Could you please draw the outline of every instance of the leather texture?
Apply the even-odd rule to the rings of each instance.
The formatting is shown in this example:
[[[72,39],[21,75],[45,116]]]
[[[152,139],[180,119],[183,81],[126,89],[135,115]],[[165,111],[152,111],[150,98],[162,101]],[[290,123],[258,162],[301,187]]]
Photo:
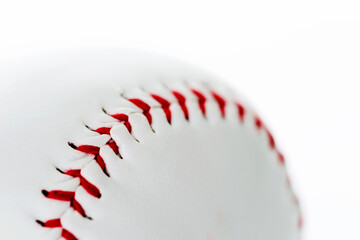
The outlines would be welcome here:
[[[279,153],[276,147],[270,147],[268,129],[256,125],[256,115],[250,106],[214,77],[201,71],[168,59],[139,54],[108,51],[98,51],[49,57],[42,61],[30,59],[20,64],[9,65],[6,72],[1,73],[8,84],[1,89],[0,147],[1,151],[0,184],[0,239],[40,240],[71,239],[64,237],[64,229],[78,239],[84,240],[113,239],[141,240],[297,240],[299,236],[299,207],[288,182],[284,164],[279,161]],[[50,199],[42,194],[42,190],[58,190],[74,192],[76,200],[86,212],[87,218],[75,211],[70,202]],[[100,199],[91,195],[82,186],[79,178],[69,176],[55,169],[63,171],[79,169],[83,178],[98,188],[101,193]],[[99,147],[99,153],[106,165],[109,177],[102,170],[92,154],[87,154],[69,146],[69,142],[76,146],[86,145]],[[150,106],[151,124],[143,110],[128,99],[140,99]],[[171,124],[163,107],[151,94],[155,94],[170,102]],[[50,219],[60,219],[62,227],[43,227],[35,221],[45,222]],[[177,91],[184,96],[189,119],[185,118],[184,110],[172,91]],[[131,125],[131,131],[121,122],[114,118],[113,114],[126,114]],[[205,114],[201,111],[198,97],[193,93],[194,88],[205,96]],[[212,93],[217,92],[225,101],[223,116],[219,104]],[[93,130],[102,127],[110,128],[110,134],[99,134]],[[239,118],[239,109],[236,103],[241,103],[245,110],[244,119]],[[119,154],[115,153],[108,143],[111,138],[119,149]]]

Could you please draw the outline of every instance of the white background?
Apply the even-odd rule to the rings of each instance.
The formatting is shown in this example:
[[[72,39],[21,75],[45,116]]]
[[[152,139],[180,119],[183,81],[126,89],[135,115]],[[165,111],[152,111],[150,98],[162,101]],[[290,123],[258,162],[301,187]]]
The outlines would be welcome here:
[[[225,1],[194,0],[170,1],[129,1],[50,1],[6,1],[0,0],[0,61],[7,61],[34,54],[73,47],[111,46],[142,50],[172,56],[205,68],[219,75],[236,86],[255,106],[273,131],[288,159],[288,165],[296,190],[299,194],[303,209],[305,222],[303,239],[314,240],[360,240],[360,84],[360,6],[357,1],[339,0],[316,0],[288,1],[283,0]]]

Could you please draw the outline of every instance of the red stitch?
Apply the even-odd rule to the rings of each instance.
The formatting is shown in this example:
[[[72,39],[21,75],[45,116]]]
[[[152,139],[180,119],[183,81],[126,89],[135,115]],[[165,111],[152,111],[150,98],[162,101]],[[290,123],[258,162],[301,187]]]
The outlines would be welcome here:
[[[69,201],[71,206],[75,211],[79,212],[82,216],[87,217],[84,210],[80,204],[75,200],[75,192],[58,190],[54,190],[50,191],[42,190],[43,195],[48,198],[51,199],[62,201]]]
[[[220,109],[221,115],[224,119],[225,115],[225,112],[226,102],[224,98],[215,92],[213,91],[211,91],[211,93],[214,98],[218,104]]]
[[[85,213],[85,211],[79,202],[74,198],[73,198],[70,205],[71,205],[71,206],[74,210],[78,212],[84,217],[89,218]]]
[[[189,120],[189,115],[188,110],[186,104],[186,98],[180,93],[176,91],[172,91],[172,93],[177,100],[184,114],[185,119],[188,120]]]
[[[57,168],[57,170],[64,174],[74,177],[74,178],[79,177],[81,176],[80,172],[82,171],[79,169],[72,169],[65,171],[65,172]]]
[[[150,125],[152,124],[152,117],[149,111],[150,111],[151,107],[148,104],[141,100],[137,98],[132,98],[134,99],[127,99],[131,102],[138,107],[143,110],[143,113],[147,119]]]
[[[255,124],[257,128],[257,129],[261,129],[263,126],[263,124],[260,118],[256,116],[254,118]]]
[[[42,190],[43,195],[48,198],[63,201],[72,201],[74,198],[75,194],[76,193],[72,191],[54,190],[50,191],[44,190]]]
[[[92,184],[88,181],[82,176],[80,174],[80,185],[91,195],[95,197],[100,198],[101,196],[101,194],[99,190],[96,186]]]
[[[203,115],[204,117],[206,113],[205,102],[206,104],[206,98],[203,94],[198,91],[194,89],[191,89],[191,90],[196,96],[198,101],[199,107]]]
[[[113,139],[110,139],[107,144],[109,145],[112,150],[113,150],[115,154],[119,154],[119,148],[116,143]]]
[[[242,122],[244,121],[245,109],[242,104],[238,103],[235,103],[237,107],[238,111],[238,113],[239,117]]]
[[[101,196],[101,194],[99,190],[96,186],[92,184],[86,179],[81,175],[81,170],[79,169],[75,170],[69,170],[65,172],[61,172],[64,174],[71,176],[75,178],[78,177],[80,180],[80,185],[91,195],[95,197],[100,198]]]
[[[78,240],[78,238],[77,238],[69,231],[63,228],[62,230],[62,234],[61,235],[64,239],[69,240]]]
[[[283,165],[285,164],[285,159],[283,155],[283,154],[278,151],[277,152],[279,162]]]
[[[79,212],[82,216],[86,217],[85,211],[84,210],[80,204],[75,200],[75,192],[58,190],[53,190],[49,192],[50,191],[43,190],[42,192],[44,196],[50,199],[58,200],[63,201],[69,201],[71,206],[75,211]]]
[[[300,214],[298,221],[298,228],[301,229],[303,228],[303,218]]]
[[[103,159],[100,155],[96,155],[95,159],[98,164],[103,171],[108,177],[110,176],[107,170],[106,165]]]
[[[170,103],[170,102],[163,98],[159,96],[154,94],[149,94],[158,102],[159,102],[166,116],[167,120],[169,123],[170,125],[171,123],[171,112],[169,108],[171,104]]]
[[[100,134],[105,134],[110,135],[110,132],[111,128],[107,127],[103,127],[99,128],[95,130],[94,131]]]
[[[37,220],[35,221],[43,227],[50,228],[54,228],[61,227],[61,223],[60,219],[53,219],[49,220],[45,222],[39,221],[41,220]]]
[[[81,145],[75,148],[75,149],[81,152],[88,154],[98,155],[100,150],[100,148],[96,146],[88,145]]]
[[[116,143],[113,139],[110,139],[107,143],[115,153],[115,154],[119,155],[119,148]],[[111,128],[107,127],[103,127],[99,128],[95,130],[94,131],[100,134],[105,134],[110,135],[110,132]],[[130,132],[131,130],[131,126],[129,122],[126,123],[128,123],[127,127],[125,123],[125,125]]]
[[[50,228],[62,228],[61,236],[65,239],[68,240],[77,240],[77,238],[69,231],[63,228],[62,227],[61,220],[59,219],[52,219],[45,222],[39,221],[41,220],[37,220],[35,221],[43,227]]]
[[[268,129],[266,129],[266,133],[268,137],[269,144],[271,149],[274,149],[275,147],[275,141],[272,135]]]
[[[98,164],[106,175],[109,176],[108,172],[106,168],[106,165],[104,161],[100,155],[100,148],[96,146],[88,145],[83,145],[77,146],[72,143],[69,143],[69,147],[70,146],[74,149],[87,154],[91,154],[95,155],[95,159]]]
[[[128,115],[124,114],[112,114],[114,115],[109,115],[112,117],[118,120],[118,121],[123,123],[127,128],[130,133],[132,132],[132,128],[128,118]]]

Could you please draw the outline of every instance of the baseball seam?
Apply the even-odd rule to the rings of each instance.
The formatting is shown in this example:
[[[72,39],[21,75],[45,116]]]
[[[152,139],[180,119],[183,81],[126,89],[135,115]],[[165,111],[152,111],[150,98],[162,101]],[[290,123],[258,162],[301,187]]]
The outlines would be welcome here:
[[[190,122],[190,117],[189,110],[187,106],[188,99],[181,92],[173,90],[168,90],[177,102],[172,102],[157,94],[149,93],[150,97],[160,104],[160,107],[164,113],[167,121],[171,126],[172,122],[172,113],[170,107],[173,104],[178,104],[186,120]],[[52,190],[47,190],[43,189],[42,193],[46,198],[61,201],[69,202],[69,208],[71,208],[85,218],[92,220],[92,218],[86,214],[86,211],[76,199],[76,188],[74,191]],[[96,198],[101,198],[101,190],[85,178],[81,173],[82,168],[78,169],[63,170],[56,168],[60,173],[70,176],[73,178],[79,178],[79,184],[77,188],[81,186],[85,189],[87,193]],[[285,158],[277,148],[274,138],[269,130],[257,115],[252,114],[253,123],[257,131],[264,131],[267,137],[268,145],[270,150],[276,153],[278,161],[286,173],[285,164]],[[107,167],[100,154],[100,147],[91,145],[76,145],[70,142],[67,144],[75,150],[86,154],[93,155],[93,160],[95,160],[106,176],[111,177],[108,172]],[[36,222],[46,228],[61,228],[61,237],[67,240],[77,240],[78,238],[71,232],[63,227],[61,221],[62,215],[57,218],[44,221],[36,219]],[[157,107],[151,106],[143,100],[139,98],[125,98],[139,109],[146,118],[148,123],[151,127],[153,120],[150,110]],[[110,134],[111,127],[100,127],[96,129],[92,129],[85,125],[88,129],[101,135],[105,134],[110,136],[110,139],[104,144],[109,146],[120,159],[122,159],[121,153],[118,146],[112,138]],[[206,104],[209,99],[205,95],[202,91],[194,88],[190,88],[191,93],[195,96],[199,110],[204,118],[206,116]],[[210,93],[212,99],[217,105],[221,118],[226,118],[226,107],[229,102],[222,96],[212,89]],[[103,112],[125,126],[130,134],[132,133],[132,127],[127,114],[122,113],[110,114],[103,108]],[[250,114],[241,103],[237,101],[233,101],[237,109],[238,118],[240,123],[243,123],[246,114]],[[298,201],[294,193],[292,192],[294,204],[299,208]],[[288,175],[286,174],[286,184],[291,191],[291,186]],[[302,223],[301,214],[299,214],[298,227],[301,228]]]

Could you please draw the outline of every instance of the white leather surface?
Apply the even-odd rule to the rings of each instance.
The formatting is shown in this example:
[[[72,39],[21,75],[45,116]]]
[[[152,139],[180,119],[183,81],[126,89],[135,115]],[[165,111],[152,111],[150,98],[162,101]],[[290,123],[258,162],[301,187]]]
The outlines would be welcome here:
[[[297,240],[299,236],[299,210],[293,194],[286,181],[285,167],[279,163],[276,151],[270,148],[266,132],[255,127],[252,109],[242,101],[246,108],[245,121],[240,121],[234,101],[240,99],[211,76],[169,60],[131,54],[94,52],[46,59],[42,61],[29,60],[21,64],[8,66],[8,70],[0,76],[9,83],[0,89],[0,148],[1,152],[0,169],[0,239],[43,239],[49,240],[60,239],[62,228],[42,228],[35,220],[44,221],[60,217],[63,227],[80,239],[173,240]],[[83,217],[69,206],[69,202],[47,199],[41,193],[42,189],[75,191],[75,197],[92,220]],[[98,199],[88,194],[79,184],[79,180],[56,171],[55,167],[65,170],[72,169],[82,169],[82,175],[100,189],[102,197]],[[100,153],[106,164],[111,177],[105,175],[90,155],[69,148],[68,141],[78,145],[92,145],[101,147]],[[111,136],[120,148],[121,160],[105,143],[110,139],[110,135],[100,135],[86,128],[85,124],[94,129],[105,126],[112,127]],[[155,93],[171,101],[172,123],[168,124],[163,109],[148,93]],[[152,124],[151,127],[142,111],[124,98],[141,98],[151,106]],[[179,91],[186,96],[190,119],[186,120],[170,89]],[[206,117],[201,114],[196,97],[191,93],[190,88],[196,88],[207,96]],[[126,113],[132,126],[132,134],[121,124],[103,112],[103,107],[109,114]],[[218,104],[210,94],[210,90],[214,90],[226,98],[226,117],[222,120]]]

